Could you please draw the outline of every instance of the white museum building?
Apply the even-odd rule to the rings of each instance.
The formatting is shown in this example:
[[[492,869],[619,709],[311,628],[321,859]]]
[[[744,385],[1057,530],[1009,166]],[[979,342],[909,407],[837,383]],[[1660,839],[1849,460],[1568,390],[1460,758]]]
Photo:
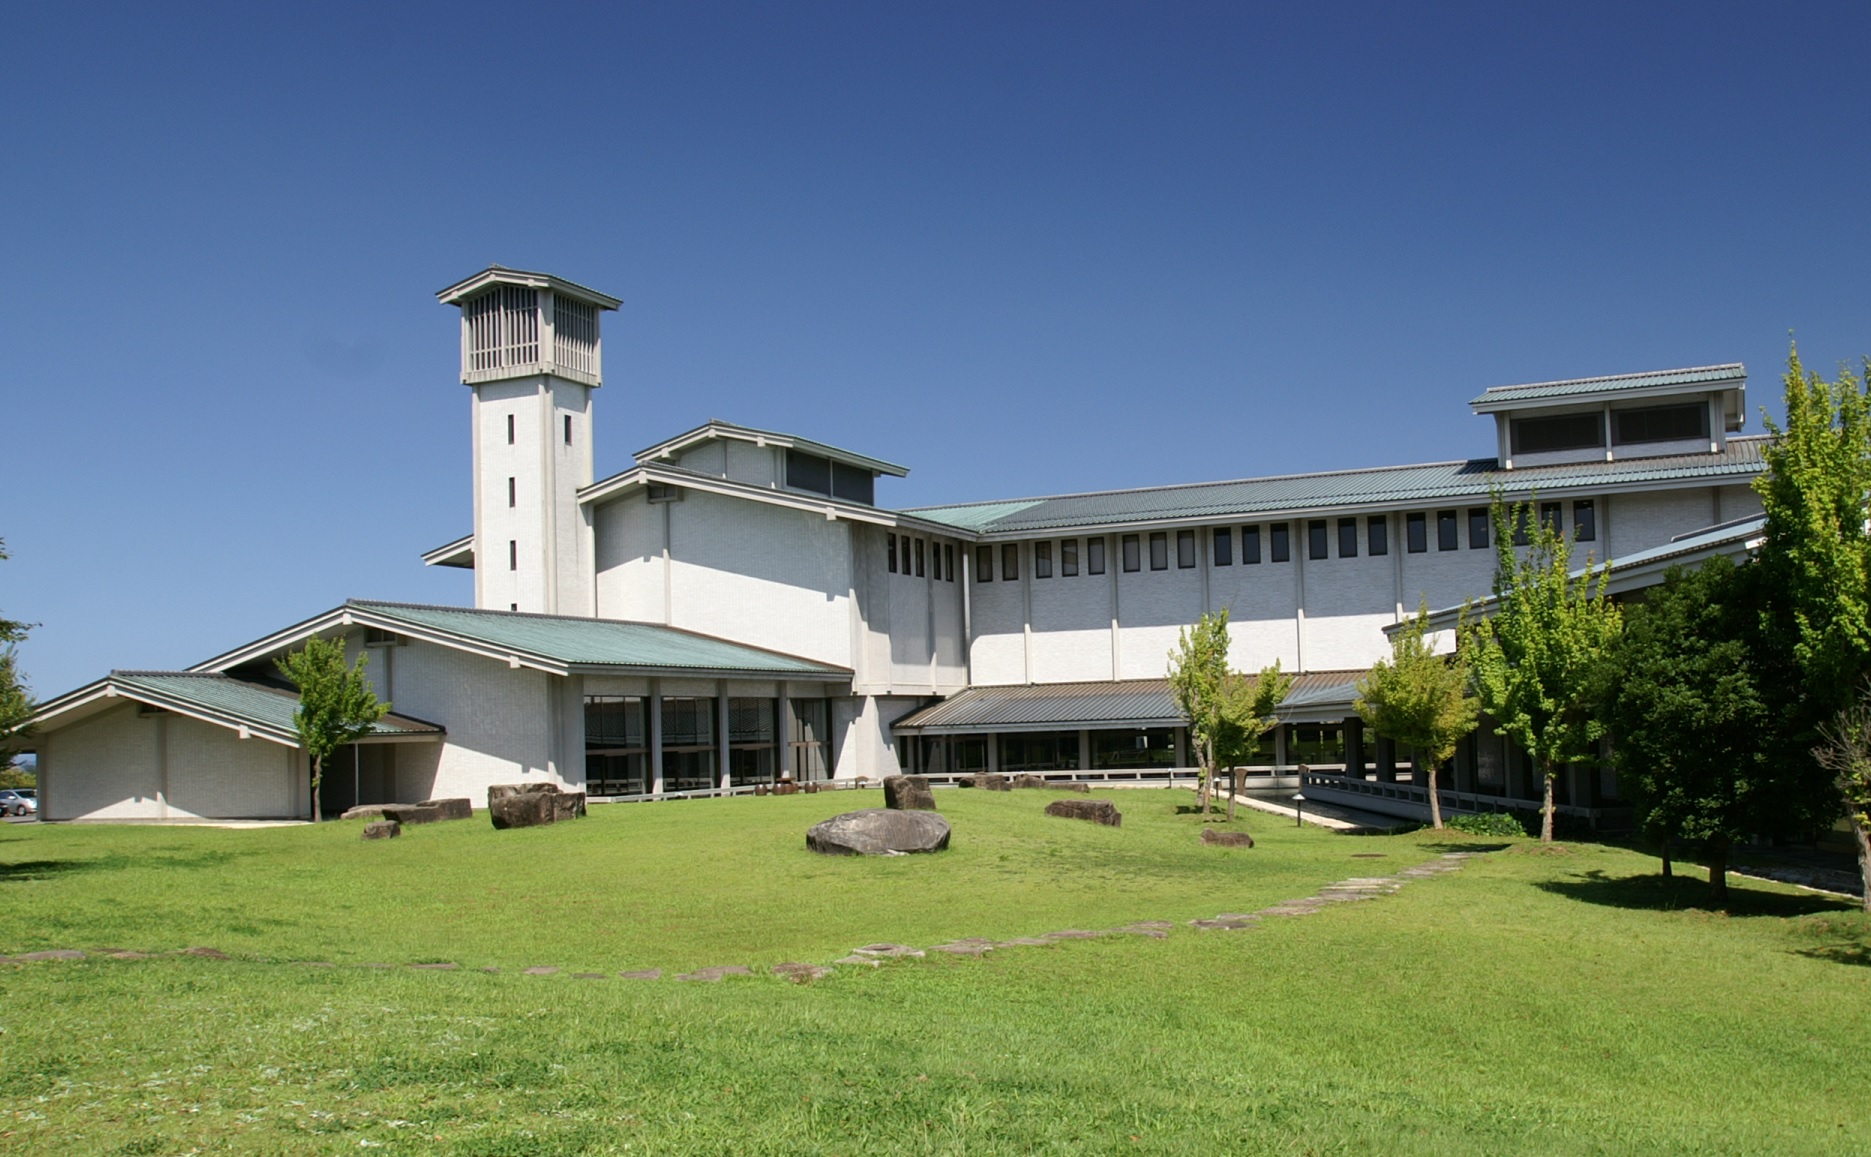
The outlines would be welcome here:
[[[1276,660],[1299,677],[1254,770],[1290,779],[1304,764],[1308,793],[1335,789],[1380,808],[1410,807],[1423,779],[1365,733],[1351,708],[1354,681],[1390,648],[1385,631],[1421,604],[1446,609],[1491,591],[1490,492],[1529,500],[1595,558],[1611,560],[1614,593],[1654,583],[1668,564],[1745,551],[1760,538],[1761,436],[1744,436],[1745,368],[1732,364],[1489,388],[1468,404],[1494,424],[1484,458],[907,509],[878,504],[906,467],[800,436],[712,421],[641,450],[625,472],[593,478],[593,396],[602,384],[601,319],[619,300],[554,276],[493,266],[437,295],[461,312],[461,379],[470,392],[472,532],[422,556],[427,565],[473,569],[473,608],[355,600],[182,671],[120,671],[41,705],[35,737],[44,818],[141,821],[308,817],[310,775],[291,723],[296,697],[273,663],[312,635],[345,639],[393,710],[325,776],[323,808],[464,795],[484,804],[488,785],[532,780],[619,799],[731,790],[782,780],[873,780],[905,770],[941,777],[995,771],[1098,778],[1159,776],[1190,762],[1164,675],[1178,632],[1207,612],[1230,611],[1235,666],[1252,672]],[[1522,756],[1485,728],[1467,741],[1440,781],[1456,808],[1531,799],[1538,788]],[[1589,820],[1618,810],[1615,776],[1584,766],[1561,778],[1561,804]]]

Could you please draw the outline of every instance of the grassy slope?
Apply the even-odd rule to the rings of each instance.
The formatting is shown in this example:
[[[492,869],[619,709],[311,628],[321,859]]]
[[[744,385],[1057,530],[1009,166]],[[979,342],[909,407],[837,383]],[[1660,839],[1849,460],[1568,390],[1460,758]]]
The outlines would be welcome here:
[[[850,971],[804,988],[765,978],[711,985],[341,970],[185,959],[26,966],[0,974],[0,1148],[34,1152],[356,1152],[367,1141],[394,1153],[1083,1151],[1329,1153],[1845,1153],[1871,1151],[1871,1121],[1860,1111],[1871,1068],[1861,1034],[1871,1015],[1870,929],[1832,902],[1750,885],[1734,918],[1690,910],[1700,885],[1663,889],[1638,856],[1586,845],[1560,855],[1523,845],[1392,897],[1241,932],[1088,942]],[[1156,840],[1134,802],[1122,833],[1065,831],[1008,860],[955,861],[783,861],[796,874],[830,868],[808,908],[773,913],[772,930],[800,944],[850,945],[853,910],[874,920],[894,908],[911,943],[973,929],[987,935],[1155,915],[1213,914],[1215,892],[1238,896],[1277,876],[1292,896],[1344,875],[1390,870],[1437,850],[1427,837],[1348,840],[1253,823],[1262,846],[1249,854],[1180,860],[1193,827],[1163,810],[1163,862],[1153,870],[1118,855],[1108,836]],[[119,919],[102,897],[195,887],[183,875],[124,869],[56,875],[43,882],[104,922]],[[990,849],[989,830],[1019,831],[1033,806],[1020,796],[955,801],[956,827]],[[34,831],[37,859],[80,858],[64,841],[175,839],[177,832]],[[712,829],[715,818],[698,808],[620,809],[657,815],[593,820],[579,840],[639,822]],[[20,901],[47,902],[37,884],[4,885],[5,941],[21,948]],[[738,927],[733,959],[767,958],[768,921]],[[406,924],[455,941],[486,943],[478,908],[467,933],[420,919]],[[512,951],[527,960],[584,943],[576,932]],[[1061,858],[1106,877],[1083,890],[1053,872]],[[701,958],[722,956],[703,922],[681,930]],[[905,866],[939,872],[960,891],[893,874]],[[329,830],[251,833],[288,844]],[[707,872],[736,873],[730,848]],[[18,843],[0,845],[0,861],[25,859]],[[1002,884],[980,908],[983,879]]]

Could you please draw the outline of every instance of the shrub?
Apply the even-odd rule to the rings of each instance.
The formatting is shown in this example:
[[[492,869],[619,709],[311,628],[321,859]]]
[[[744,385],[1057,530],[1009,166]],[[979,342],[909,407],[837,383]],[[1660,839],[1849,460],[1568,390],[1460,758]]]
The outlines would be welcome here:
[[[1495,836],[1525,836],[1529,833],[1522,821],[1512,813],[1497,812],[1489,813],[1455,815],[1447,821],[1446,827],[1469,834]]]

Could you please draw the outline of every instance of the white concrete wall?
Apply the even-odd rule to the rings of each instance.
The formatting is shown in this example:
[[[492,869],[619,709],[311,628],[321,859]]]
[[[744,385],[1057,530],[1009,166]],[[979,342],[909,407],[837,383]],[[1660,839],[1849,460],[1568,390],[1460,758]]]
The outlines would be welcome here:
[[[296,818],[306,814],[306,798],[297,781],[303,761],[298,750],[258,738],[240,739],[236,730],[173,714],[166,720],[169,817],[234,818]]]
[[[399,713],[443,725],[447,732],[445,744],[402,744],[397,756],[398,797],[405,802],[444,797],[468,797],[479,807],[486,807],[486,788],[493,784],[532,781],[567,783],[560,768],[568,749],[576,755],[571,764],[582,783],[582,722],[576,748],[570,748],[562,715],[564,693],[552,686],[565,680],[538,671],[511,668],[504,662],[417,641],[396,649],[395,706]]]
[[[127,702],[72,724],[40,735],[38,751],[44,818],[62,820],[80,819],[155,820],[162,818],[161,787],[161,736],[156,716],[139,716],[137,704]]]
[[[1231,661],[1238,670],[1257,671],[1277,661],[1288,671],[1297,669],[1299,661],[1297,619],[1299,573],[1297,561],[1271,562],[1269,524],[1242,523],[1231,525],[1233,563],[1226,567],[1212,566],[1212,528],[1204,537],[1208,560],[1211,610],[1230,610]],[[1258,563],[1247,563],[1242,552],[1243,527],[1259,526],[1261,546]]]
[[[993,554],[992,582],[981,582],[979,568],[971,568],[969,577],[972,618],[971,673],[973,683],[980,685],[1022,684],[1029,681],[1026,662],[1024,563],[1021,581],[1005,581],[1001,557],[1001,543],[989,544]]]
[[[596,567],[597,615],[604,618],[655,623],[667,621],[665,539],[670,503],[649,503],[641,492],[636,492],[598,507],[592,512],[596,541]]]
[[[477,606],[488,609],[571,614],[588,614],[590,561],[575,491],[592,480],[591,389],[559,378],[542,376],[483,384],[474,388],[473,415]],[[564,420],[572,418],[572,441],[564,441]],[[508,417],[512,417],[513,442],[508,441]],[[509,543],[517,543],[517,569]]]
[[[260,738],[241,739],[234,730],[173,713],[141,715],[137,704],[126,702],[42,735],[40,753],[48,820],[120,820],[298,818],[309,808],[308,778],[304,762],[297,750]]]

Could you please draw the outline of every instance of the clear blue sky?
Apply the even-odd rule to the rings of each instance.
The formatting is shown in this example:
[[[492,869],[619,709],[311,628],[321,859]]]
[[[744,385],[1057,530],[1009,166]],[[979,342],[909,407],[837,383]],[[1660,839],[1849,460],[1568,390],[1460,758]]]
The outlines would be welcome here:
[[[623,468],[630,452],[713,416],[801,433],[912,466],[879,500],[904,505],[1489,454],[1490,431],[1463,403],[1486,385],[1731,360],[1749,363],[1753,404],[1775,400],[1789,329],[1821,369],[1871,351],[1871,118],[1863,72],[1871,5],[995,4],[364,5],[19,6],[0,42],[0,426],[7,438],[0,494],[0,613],[41,623],[22,653],[37,692],[55,695],[116,667],[182,666],[355,596],[465,603],[465,574],[423,569],[416,555],[469,530],[467,391],[457,383],[456,318],[431,293],[490,262],[550,270],[626,299],[606,323],[608,381],[596,404],[599,476]]]

